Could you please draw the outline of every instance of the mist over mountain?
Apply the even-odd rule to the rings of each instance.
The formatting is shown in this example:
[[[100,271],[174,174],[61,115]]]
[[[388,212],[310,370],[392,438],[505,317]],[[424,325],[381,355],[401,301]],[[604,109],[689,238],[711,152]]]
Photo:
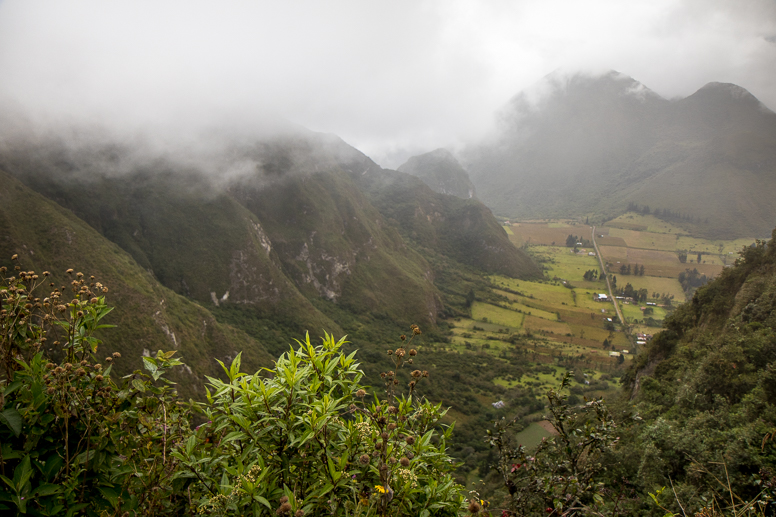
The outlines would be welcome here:
[[[406,162],[398,167],[398,171],[410,174],[419,178],[436,192],[455,196],[464,199],[475,197],[475,188],[471,181],[467,172],[450,152],[444,149],[439,149],[427,153],[412,157]]]
[[[629,203],[686,215],[695,221],[700,232],[717,237],[767,236],[776,220],[776,206],[770,201],[776,190],[776,115],[747,91],[733,84],[710,83],[685,99],[668,101],[628,76],[612,71],[600,76],[551,74],[534,88],[516,95],[500,113],[500,128],[493,138],[468,147],[460,155],[482,200],[499,214],[523,218],[599,215],[608,218],[624,211]]]
[[[118,294],[128,290],[166,290],[184,312],[192,301],[202,311],[243,336],[256,358],[280,354],[292,337],[301,333],[377,331],[381,324],[403,329],[413,322],[432,329],[451,301],[434,281],[440,260],[481,271],[524,277],[539,275],[539,270],[524,253],[513,246],[489,209],[474,199],[464,200],[435,192],[411,175],[384,169],[337,137],[297,128],[271,135],[204,141],[202,146],[164,148],[143,145],[143,139],[121,141],[96,136],[99,132],[77,128],[70,132],[40,134],[17,132],[0,144],[0,168],[8,197],[16,187],[36,196],[29,209],[60,212],[87,229],[96,244],[76,247],[61,255],[40,254],[41,242],[64,223],[42,221],[32,230],[10,212],[4,215],[3,261],[16,252],[39,269],[62,269],[75,265],[79,256],[92,254],[99,258],[93,274],[104,275],[117,252],[133,273],[108,275]],[[158,339],[151,335],[135,344],[118,337],[117,346],[135,357],[144,349],[168,348],[169,334],[160,330]],[[153,302],[148,300],[149,318],[163,328]],[[182,323],[174,331],[179,343],[185,333],[182,315],[174,317]],[[189,344],[205,351],[214,343],[203,336],[208,344]],[[133,274],[152,287],[141,288]]]

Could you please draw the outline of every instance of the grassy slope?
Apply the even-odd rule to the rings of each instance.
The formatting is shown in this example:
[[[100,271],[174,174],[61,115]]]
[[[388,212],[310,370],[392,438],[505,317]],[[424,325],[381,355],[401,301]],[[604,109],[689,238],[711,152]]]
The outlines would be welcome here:
[[[0,172],[0,263],[10,266],[10,256],[17,252],[24,269],[52,270],[54,282],[61,285],[70,281],[63,271],[72,266],[88,275],[93,275],[111,289],[107,296],[109,304],[117,307],[107,321],[119,327],[106,331],[102,336],[106,342],[103,352],[120,351],[124,356],[116,366],[121,373],[140,367],[140,356],[144,349],[149,351],[178,349],[192,370],[191,374],[180,371],[176,378],[183,383],[181,391],[192,396],[198,393],[194,387],[202,386],[202,374],[219,375],[220,368],[214,361],[215,356],[225,361],[243,350],[248,369],[270,364],[272,358],[260,343],[234,328],[219,324],[208,311],[162,286],[127,253],[66,210],[29,189],[5,172]]]

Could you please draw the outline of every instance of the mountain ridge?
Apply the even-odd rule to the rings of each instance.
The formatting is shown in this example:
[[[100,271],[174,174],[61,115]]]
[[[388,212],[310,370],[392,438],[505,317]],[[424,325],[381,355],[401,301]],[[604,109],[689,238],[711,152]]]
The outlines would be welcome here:
[[[689,215],[699,222],[696,231],[721,238],[768,235],[776,218],[776,210],[761,192],[776,193],[776,115],[740,86],[711,82],[683,100],[667,101],[630,77],[612,71],[599,77],[573,76],[560,81],[557,77],[547,77],[544,94],[531,101],[529,93],[516,94],[504,109],[498,138],[470,146],[460,153],[482,200],[501,215],[520,218],[599,215],[606,219],[622,213],[629,202]],[[754,193],[749,204],[746,193]]]

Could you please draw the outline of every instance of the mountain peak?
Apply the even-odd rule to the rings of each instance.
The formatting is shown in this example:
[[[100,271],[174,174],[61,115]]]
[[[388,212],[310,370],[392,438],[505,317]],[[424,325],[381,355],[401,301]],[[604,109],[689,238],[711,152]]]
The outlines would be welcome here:
[[[445,149],[441,148],[424,154],[412,157],[404,164],[400,166],[398,170],[412,175],[419,178],[436,192],[451,195],[465,199],[475,197],[475,190],[467,172],[453,155]]]

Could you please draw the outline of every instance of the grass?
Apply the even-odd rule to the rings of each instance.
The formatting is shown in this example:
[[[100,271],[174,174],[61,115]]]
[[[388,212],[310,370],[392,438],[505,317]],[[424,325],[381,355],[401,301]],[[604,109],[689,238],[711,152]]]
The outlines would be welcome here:
[[[485,321],[484,318],[489,322],[515,329],[522,328],[525,315],[513,310],[506,309],[489,304],[475,301],[472,305],[472,316],[474,320]]]
[[[629,282],[636,290],[646,288],[650,296],[654,293],[666,293],[674,296],[677,302],[681,302],[685,301],[685,295],[680,283],[676,278],[646,276],[629,276],[618,276],[618,286],[624,286]]]

